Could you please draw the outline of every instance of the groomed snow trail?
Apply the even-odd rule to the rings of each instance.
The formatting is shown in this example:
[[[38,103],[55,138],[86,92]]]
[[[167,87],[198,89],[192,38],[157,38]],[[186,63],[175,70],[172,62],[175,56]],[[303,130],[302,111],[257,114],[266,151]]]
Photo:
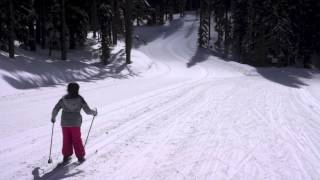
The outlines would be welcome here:
[[[7,104],[16,108],[11,113],[22,113],[36,109],[45,111],[40,115],[47,124],[1,138],[0,157],[1,179],[95,179],[126,180],[132,179],[147,180],[185,180],[258,180],[262,179],[271,180],[320,180],[320,103],[311,88],[304,87],[294,88],[268,80],[261,75],[252,67],[232,62],[223,61],[198,48],[196,44],[198,23],[192,14],[182,18],[176,19],[170,24],[159,27],[141,27],[135,32],[147,41],[146,45],[137,43],[136,49],[150,58],[154,63],[149,71],[136,78],[111,82],[82,83],[84,97],[99,109],[99,115],[95,120],[87,148],[87,161],[79,166],[72,166],[52,172],[52,165],[47,165],[50,134],[49,114],[53,105],[63,93],[63,88],[53,88],[43,89],[39,94],[32,92],[32,96],[15,97],[9,102],[2,99],[0,106],[5,108]],[[61,135],[60,128],[55,128],[53,159],[55,163],[60,159]],[[90,122],[90,117],[84,116],[85,121],[81,130],[85,138]],[[319,79],[311,81],[304,80],[312,87],[319,83]],[[27,123],[32,123],[32,119],[26,119]]]

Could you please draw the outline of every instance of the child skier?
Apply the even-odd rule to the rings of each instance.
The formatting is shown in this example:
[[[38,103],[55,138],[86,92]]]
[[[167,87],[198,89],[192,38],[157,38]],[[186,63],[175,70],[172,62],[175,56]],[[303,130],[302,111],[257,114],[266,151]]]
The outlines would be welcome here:
[[[82,109],[88,114],[95,116],[97,115],[97,109],[90,109],[83,97],[79,95],[79,85],[76,83],[69,83],[67,89],[67,95],[63,96],[58,102],[55,106],[52,112],[52,120],[51,118],[52,123],[55,123],[57,115],[60,109],[62,109],[61,122],[62,131],[63,135],[63,142],[62,153],[64,157],[62,162],[67,162],[70,160],[74,150],[79,162],[83,162],[84,160],[85,152],[83,144],[81,138],[81,133],[80,129],[82,122],[82,117],[79,111]]]

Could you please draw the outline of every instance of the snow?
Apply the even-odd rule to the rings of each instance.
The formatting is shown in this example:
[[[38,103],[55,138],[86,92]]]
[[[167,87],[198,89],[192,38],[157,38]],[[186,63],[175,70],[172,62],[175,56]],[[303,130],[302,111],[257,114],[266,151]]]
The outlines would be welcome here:
[[[297,180],[320,179],[320,71],[291,68],[258,68],[221,59],[196,46],[198,23],[192,13],[183,18],[176,17],[174,21],[163,26],[149,27],[137,27],[135,32],[142,40],[135,40],[135,47],[133,51],[133,65],[123,66],[123,42],[112,51],[114,64],[104,67],[99,63],[96,51],[98,47],[91,39],[86,49],[71,51],[68,62],[59,61],[56,57],[48,58],[47,52],[33,53],[18,49],[17,58],[11,61],[3,51],[0,55],[0,115],[1,119],[0,124],[0,179],[146,179],[200,179],[231,180],[284,179]],[[90,106],[98,108],[99,116],[95,119],[86,149],[87,161],[78,166],[75,162],[63,169],[53,169],[61,159],[61,131],[59,124],[55,124],[52,154],[53,164],[47,164],[51,131],[50,114],[54,105],[65,92],[66,84],[72,81],[80,82],[80,92],[85,98]],[[83,114],[82,136],[84,140],[88,132],[92,117]]]

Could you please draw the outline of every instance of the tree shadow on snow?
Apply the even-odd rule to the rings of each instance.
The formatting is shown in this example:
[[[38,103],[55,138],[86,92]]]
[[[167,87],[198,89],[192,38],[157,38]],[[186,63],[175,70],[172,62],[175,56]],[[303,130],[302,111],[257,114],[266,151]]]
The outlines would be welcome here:
[[[211,50],[207,49],[197,46],[196,52],[195,53],[192,57],[187,64],[188,69],[189,68],[197,64],[205,61],[209,59],[213,56],[217,57],[222,60],[226,62],[228,62],[232,61],[232,60],[224,55],[223,52],[222,52],[215,50]]]
[[[314,74],[319,74],[319,72],[311,70],[295,68],[256,68],[257,73],[263,77],[264,78],[271,81],[288,87],[295,88],[300,88],[303,86],[308,86],[308,84],[302,79],[310,79],[314,77]]]
[[[278,84],[292,88],[300,88],[303,86],[308,86],[306,79],[311,79],[315,77],[315,75],[319,75],[320,73],[319,71],[307,69],[288,67],[277,68],[275,67],[257,67],[250,70],[246,70],[250,65],[242,65],[237,63],[240,63],[231,59],[225,58],[221,52],[214,51],[210,51],[206,49],[198,47],[195,54],[192,57],[187,64],[187,67],[190,68],[198,64],[207,60],[212,56],[218,57],[221,60],[226,62],[224,63],[229,63],[230,67],[234,67],[236,71],[237,70],[244,71],[244,76],[260,76],[268,80]],[[244,68],[243,66],[248,66]]]
[[[198,46],[195,54],[194,54],[187,64],[187,67],[190,68],[194,66],[199,63],[206,61],[212,54],[207,50],[199,47]]]
[[[184,25],[185,20],[182,16],[181,18],[175,19],[165,25],[151,26],[145,26],[135,27],[135,31],[134,34],[139,37],[138,41],[134,41],[133,46],[133,47],[137,49],[141,46],[145,45],[160,38],[165,39],[172,35]]]
[[[32,172],[33,178],[33,180],[44,180],[55,179],[53,180],[68,178],[68,177],[72,177],[81,173],[83,173],[83,171],[81,170],[76,170],[76,172],[69,174],[67,173],[71,172],[69,171],[75,168],[70,168],[72,169],[65,167],[66,168],[57,167],[55,168],[51,171],[45,174],[41,175],[40,175],[42,170],[41,169],[40,167],[36,167]]]
[[[33,88],[54,86],[68,82],[76,81],[83,82],[89,82],[107,78],[126,79],[133,76],[137,76],[125,63],[125,54],[123,49],[118,52],[111,55],[110,64],[105,65],[100,62],[86,62],[85,59],[91,58],[85,56],[79,57],[79,60],[71,60],[65,61],[48,59],[47,57],[37,57],[37,59],[33,58],[32,54],[27,54],[31,52],[22,51],[17,53],[16,59],[0,58],[5,60],[0,62],[0,68],[6,72],[2,74],[2,78],[12,86],[17,89],[29,89]]]

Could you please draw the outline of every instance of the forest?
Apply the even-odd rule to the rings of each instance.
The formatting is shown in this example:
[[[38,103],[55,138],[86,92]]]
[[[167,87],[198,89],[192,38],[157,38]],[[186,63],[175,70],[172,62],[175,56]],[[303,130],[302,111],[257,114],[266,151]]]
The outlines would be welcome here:
[[[126,62],[131,64],[130,55],[132,44],[132,33],[134,26],[147,25],[160,25],[172,20],[175,13],[179,13],[182,17],[185,11],[195,10],[200,18],[199,38],[198,43],[200,47],[207,48],[222,57],[244,63],[259,66],[295,66],[308,68],[319,66],[320,34],[320,2],[316,0],[296,0],[292,1],[286,0],[269,0],[265,1],[251,0],[165,0],[158,1],[152,0],[94,0],[90,1],[82,0],[0,0],[0,49],[9,52],[11,58],[14,58],[14,50],[16,46],[35,52],[37,48],[48,49],[49,56],[53,50],[60,50],[62,61],[67,59],[68,49],[74,49],[82,46],[86,40],[88,32],[93,32],[93,36],[99,39],[101,43],[101,61],[105,64],[109,64],[110,49],[117,44],[118,38],[126,39]],[[218,33],[217,38],[213,38],[213,33]]]

